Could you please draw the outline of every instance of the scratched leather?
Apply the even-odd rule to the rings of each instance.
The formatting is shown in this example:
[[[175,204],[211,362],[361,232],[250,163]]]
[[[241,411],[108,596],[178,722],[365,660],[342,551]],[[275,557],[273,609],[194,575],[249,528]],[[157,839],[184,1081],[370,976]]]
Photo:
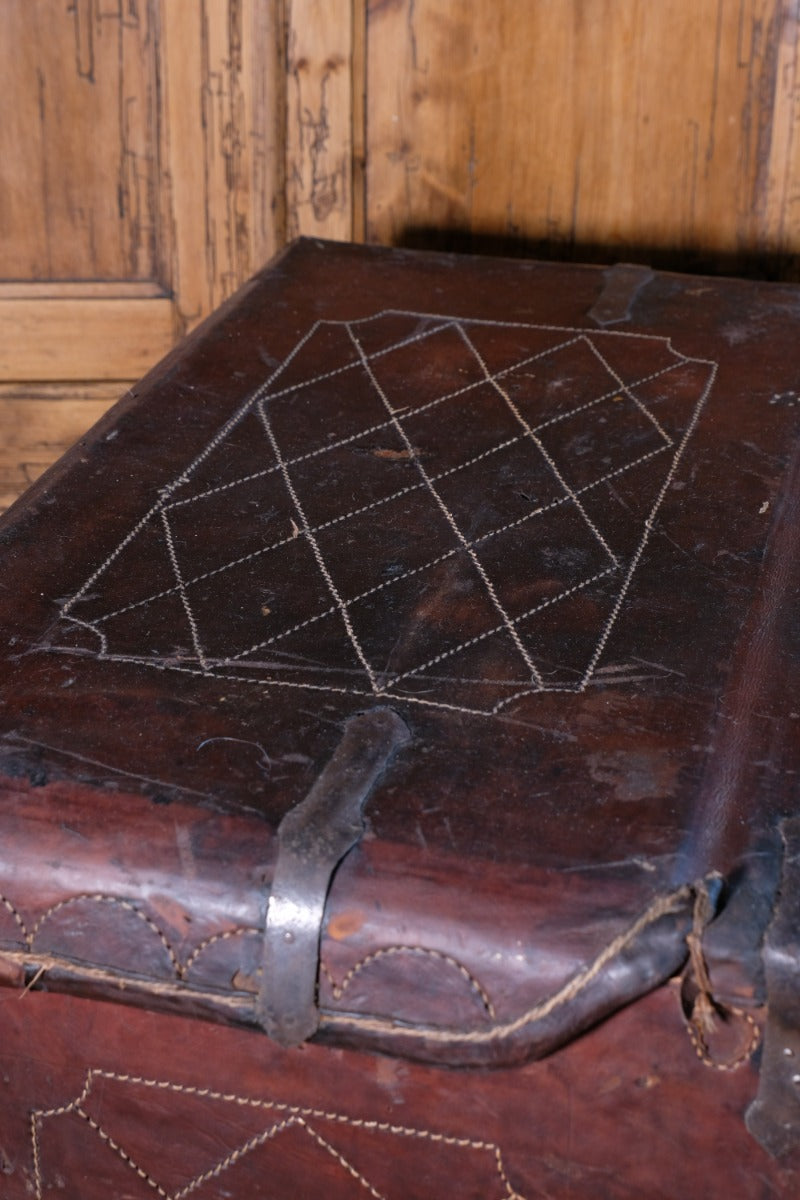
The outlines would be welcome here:
[[[661,988],[547,1059],[514,1069],[453,1071],[318,1045],[285,1052],[266,1038],[194,1020],[35,992],[21,1000],[10,990],[0,995],[2,1022],[0,1113],[3,1197],[20,1200],[37,1194],[81,1200],[119,1196],[177,1195],[205,1173],[216,1172],[196,1189],[199,1195],[249,1197],[264,1191],[281,1200],[301,1195],[351,1200],[370,1187],[389,1200],[427,1200],[432,1194],[532,1200],[543,1194],[625,1200],[634,1194],[680,1200],[695,1193],[699,1176],[708,1194],[729,1194],[748,1200],[796,1194],[800,1177],[797,1164],[778,1163],[743,1130],[743,1114],[755,1093],[758,1075],[753,1064],[723,1075],[706,1068],[674,1030],[675,988]]]
[[[413,733],[367,801],[368,835],[335,875],[323,930],[320,1002],[325,1011],[471,1032],[537,1007],[597,957],[658,898],[717,869],[732,889],[794,798],[798,722],[786,700],[797,681],[797,635],[788,601],[797,585],[796,497],[787,493],[799,412],[793,363],[799,295],[790,287],[656,275],[637,292],[628,321],[602,328],[588,315],[604,287],[600,269],[453,257],[299,242],[163,362],[9,512],[2,526],[0,945],[54,955],[47,985],[248,1025],[278,822],[308,791],[335,748],[346,716],[376,703],[396,708]],[[504,1045],[509,1061],[551,1049],[681,967],[686,910],[611,965],[540,1041]],[[732,956],[715,941],[724,993],[755,1001],[753,955]],[[434,1039],[414,1049],[378,1032],[364,1044],[449,1061]],[[78,979],[81,963],[130,981]],[[466,1060],[503,1061],[486,1046]]]

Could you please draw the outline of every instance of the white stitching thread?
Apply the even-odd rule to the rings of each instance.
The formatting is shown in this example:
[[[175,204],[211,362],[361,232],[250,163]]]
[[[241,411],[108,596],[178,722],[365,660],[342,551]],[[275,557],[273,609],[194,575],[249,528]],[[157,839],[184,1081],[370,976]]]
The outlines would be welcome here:
[[[620,564],[607,542],[588,515],[575,491],[571,488],[536,432],[525,419],[510,396],[490,374],[482,357],[460,325],[459,331],[466,344],[478,360],[488,380],[503,399],[514,416],[547,463],[560,486],[578,510],[582,518],[609,558],[614,568]]]
[[[43,1200],[43,1181],[41,1165],[39,1132],[45,1119],[74,1114],[78,1116],[145,1181],[165,1200],[181,1200],[210,1179],[220,1175],[244,1155],[276,1134],[292,1126],[300,1126],[338,1161],[350,1174],[379,1200],[381,1196],[358,1170],[308,1123],[315,1121],[436,1144],[462,1150],[490,1154],[496,1173],[504,1187],[506,1200],[524,1200],[511,1186],[500,1147],[492,1141],[452,1135],[420,1127],[407,1126],[366,1118],[357,1118],[338,1112],[219,1092],[212,1089],[179,1084],[172,1081],[119,1073],[99,1068],[89,1068],[80,1096],[69,1103],[45,1110],[36,1110],[31,1113],[31,1131],[36,1199]],[[95,1079],[227,1103],[251,1109],[284,1114],[284,1119],[244,1143],[209,1170],[196,1177],[171,1195],[134,1161],[130,1156],[84,1108]]]
[[[0,905],[6,908],[20,928],[26,948],[34,954],[37,936],[50,919],[58,912],[77,903],[88,902],[112,905],[131,913],[143,922],[158,939],[166,952],[172,966],[176,980],[186,982],[191,969],[208,949],[216,944],[246,935],[263,937],[263,930],[252,926],[242,926],[218,932],[208,936],[195,946],[182,963],[161,929],[148,915],[130,901],[106,893],[82,893],[57,902],[40,915],[31,932],[28,932],[17,910],[7,897],[0,894]],[[325,963],[320,959],[320,971],[329,981],[336,999],[340,999],[356,976],[383,958],[399,955],[422,956],[442,962],[458,972],[477,996],[489,1016],[495,1018],[495,1009],[489,994],[476,977],[458,959],[435,948],[405,944],[395,944],[378,948],[355,963],[338,983]]]
[[[37,938],[50,919],[62,910],[75,904],[87,902],[111,905],[133,914],[138,919],[157,937],[165,951],[173,969],[176,979],[183,980],[191,968],[207,949],[218,942],[246,935],[262,935],[262,931],[255,927],[243,926],[218,932],[205,938],[192,949],[185,962],[181,963],[165,935],[153,919],[132,901],[106,893],[81,893],[66,898],[52,905],[38,917],[32,929],[28,930],[18,911],[7,897],[0,893],[0,904],[9,912],[20,929],[24,945],[31,952],[35,951]]]
[[[424,481],[418,481],[381,498],[314,525],[311,530],[316,533],[425,487]],[[185,580],[185,586],[189,587],[280,548],[293,540],[292,534],[270,544]],[[508,439],[431,477],[435,482],[468,468],[488,457],[521,442],[527,436],[523,433]],[[84,625],[103,639],[101,632],[93,627],[95,623],[108,621],[127,612],[177,592],[177,584],[96,617],[93,622],[76,622]],[[387,420],[344,439],[310,452],[285,460],[285,466],[290,467],[311,457],[333,451],[348,443],[385,428],[391,423]],[[616,388],[578,406],[556,414],[533,428],[538,433],[579,413],[594,407],[613,396],[621,388]],[[179,501],[184,505],[228,489],[256,478],[279,471],[280,467],[276,464],[263,470],[208,490],[200,495]],[[661,446],[576,490],[578,495],[635,466],[647,458],[663,452],[665,447]],[[485,385],[486,380],[479,380],[413,410],[415,416],[443,402]],[[541,352],[495,374],[500,378],[534,361],[581,340],[574,338],[551,350]],[[623,387],[626,392],[676,370],[682,363],[674,363],[648,374]],[[177,507],[177,502],[166,506],[167,512]],[[561,503],[568,498],[562,495],[556,503]],[[509,526],[504,526],[495,532],[502,532]]]
[[[431,478],[418,457],[414,453],[414,449],[402,424],[398,419],[386,394],[376,377],[360,344],[351,329],[348,331],[361,357],[364,368],[370,377],[384,405],[391,416],[394,427],[403,442],[437,506],[441,511],[455,536],[477,570],[493,604],[537,686],[542,687],[542,680],[536,668],[509,617],[501,603],[494,586],[473,547],[460,529],[452,512],[434,486]]]
[[[29,946],[31,950],[35,949],[36,940],[42,929],[55,914],[63,909],[78,903],[89,901],[89,902],[113,905],[131,913],[146,925],[158,938],[167,954],[177,977],[181,977],[182,969],[175,953],[162,931],[150,917],[130,901],[115,896],[102,893],[85,893],[69,897],[53,905],[39,917],[30,934]]]
[[[583,692],[592,679],[652,531],[653,522],[716,377],[716,364],[675,351],[670,339],[647,334],[447,317],[442,315],[392,310],[355,321],[316,322],[265,382],[243,402],[189,465],[159,493],[159,499],[61,610],[61,615],[78,623],[70,610],[152,517],[158,512],[177,585],[80,624],[100,638],[99,658],[274,687],[296,687],[358,696],[375,695],[450,711],[492,715],[522,696],[539,690]],[[280,471],[302,525],[301,532],[334,599],[334,604],[243,650],[213,660],[205,650],[188,589],[195,584],[287,544],[288,537],[194,577],[187,576],[180,563],[167,511],[273,471]],[[622,584],[584,672],[574,684],[562,680],[546,685],[517,628],[520,622],[556,600],[548,601],[515,618],[502,603],[475,547],[562,502],[573,507],[612,566],[562,590],[558,598],[565,598],[619,568],[623,571]],[[454,330],[484,377],[411,409],[409,416],[415,416],[477,387],[490,386],[500,397],[523,432],[439,473],[429,472],[416,455],[404,423],[404,410],[393,406],[371,366],[373,360],[448,330]],[[500,626],[479,632],[398,675],[384,675],[366,655],[350,610],[357,602],[460,553],[471,562],[500,618]],[[427,491],[447,522],[458,544],[420,566],[409,568],[349,599],[342,595],[314,534],[421,488]],[[621,562],[580,499],[586,491],[675,445],[661,424],[632,390],[683,365],[709,368],[708,377],[673,458],[665,480],[645,522],[642,538],[628,563]],[[306,517],[304,505],[292,479],[290,466],[389,426],[400,436],[422,481],[314,525]],[[434,483],[519,441],[531,441],[563,493],[554,501],[478,537],[467,539]],[[652,426],[662,445],[582,486],[573,489],[539,435],[541,431],[614,395],[617,391],[633,403]],[[351,369],[364,370],[390,419],[293,457],[283,457],[264,404]],[[220,672],[219,667],[230,666],[338,611],[369,688],[298,679],[251,677]],[[585,345],[617,386],[614,390],[553,415],[534,427],[526,420],[500,380],[578,343]],[[393,688],[505,629],[525,664],[530,683],[509,679],[490,686],[512,689],[483,708]],[[97,625],[173,592],[180,594],[200,671],[181,665],[176,659],[109,653],[107,638]],[[186,498],[172,498],[240,420],[254,409],[262,422],[276,458],[274,465]],[[321,326],[340,326],[351,342],[359,359],[278,390],[274,384]],[[558,334],[558,343],[491,373],[468,330],[483,327],[534,329]],[[626,384],[599,348],[624,338],[662,346],[674,360]],[[433,326],[367,354],[354,330],[385,315],[397,315],[435,322]],[[47,650],[90,655],[90,650],[51,645]],[[448,678],[449,682],[488,686],[485,681]]]
[[[707,363],[711,369],[707,383],[700,400],[696,406],[682,439],[679,444],[670,467],[644,525],[644,533],[631,560],[626,577],[582,681],[582,689],[587,686],[601,656],[628,591],[634,573],[645,550],[654,527],[655,518],[665,495],[674,477],[688,442],[696,426],[717,374],[718,363]]]
[[[609,375],[616,380],[620,391],[630,399],[655,428],[667,446],[673,446],[672,440],[655,417],[621,378],[594,344],[590,338],[586,338],[585,341],[594,355],[600,362]]]
[[[418,946],[397,944],[381,948],[366,956],[351,967],[338,983],[325,963],[320,960],[320,970],[330,984],[334,998],[340,1000],[355,978],[366,969],[383,958],[400,955],[421,956],[442,962],[456,970],[467,982],[470,988],[477,996],[488,1015],[494,1019],[496,1011],[489,995],[474,975],[458,960],[452,956],[436,949]]]
[[[260,404],[259,412],[276,458],[280,465],[286,486],[301,522],[303,531],[319,568],[334,599],[352,646],[367,675],[375,693],[379,690],[376,678],[369,662],[364,653],[353,627],[348,611],[348,607],[343,601],[329,570],[310,525],[289,472],[282,458],[265,408]]]
[[[337,606],[333,605],[328,608],[287,628],[267,639],[261,641],[235,655],[220,659],[207,659],[207,666],[231,665],[258,651],[276,643],[303,628],[315,623],[337,611]],[[456,546],[435,558],[425,562],[348,599],[344,603],[349,607],[381,590],[391,587],[405,579],[432,567],[459,553],[460,547]],[[555,500],[534,510],[515,520],[475,538],[473,544],[477,545],[521,525],[542,514],[569,502],[568,495],[562,495]],[[612,479],[664,452],[666,447],[661,446],[613,470],[577,490],[576,494],[581,495],[598,487]],[[612,572],[613,567],[591,576],[570,588],[513,618],[518,622],[524,620],[541,609],[545,608],[604,577]],[[501,624],[459,644],[434,659],[420,665],[392,679],[393,684],[400,678],[413,676],[423,671],[434,662],[450,656],[499,631],[503,628]],[[171,663],[109,655],[116,661],[140,662],[147,666],[161,665],[174,669]],[[292,686],[291,682],[282,680],[266,681],[249,680],[246,682],[265,682],[279,685]],[[334,688],[330,685],[325,685],[326,690],[352,691],[355,695],[369,695],[368,692]],[[506,704],[517,696],[530,693],[529,687],[504,700]],[[332,521],[315,527],[314,532],[336,522]],[[239,678],[241,677],[220,676],[216,671],[212,672],[216,678]],[[287,538],[271,547],[282,545],[293,539]],[[294,686],[314,686],[307,684],[297,684]],[[476,682],[472,680],[463,680],[460,682]],[[426,702],[419,699],[420,704]],[[192,579],[189,583],[197,581]],[[432,704],[437,702],[428,701]]]
[[[186,978],[193,965],[207,949],[216,943],[244,935],[255,935],[262,939],[264,931],[254,927],[237,927],[236,929],[228,930],[210,935],[196,946],[184,962],[180,973],[182,978]]]
[[[24,944],[30,948],[30,935],[22,918],[15,906],[4,896],[0,894],[0,903],[10,914],[21,931]]]
[[[160,515],[169,557],[175,576],[178,589],[190,629],[192,640],[198,660],[205,671],[207,666],[203,649],[200,641],[199,630],[189,600],[175,548],[171,529],[166,511],[162,508]]]

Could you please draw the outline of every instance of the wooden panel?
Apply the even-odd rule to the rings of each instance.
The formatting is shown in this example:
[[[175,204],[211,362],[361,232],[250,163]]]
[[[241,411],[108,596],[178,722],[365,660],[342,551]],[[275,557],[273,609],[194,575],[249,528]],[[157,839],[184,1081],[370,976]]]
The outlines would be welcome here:
[[[764,178],[765,185],[759,198],[760,216],[765,228],[769,250],[785,255],[796,255],[800,246],[800,65],[798,61],[798,40],[800,36],[800,23],[797,5],[787,5],[779,31],[781,35],[776,54],[774,103],[768,138],[769,151]],[[796,267],[792,272],[792,278],[798,278]]]
[[[0,279],[149,278],[154,274],[157,171],[152,5],[151,0],[74,0],[70,5],[61,0],[7,0],[3,5],[3,35],[0,39],[0,70],[5,98],[0,129]]]
[[[3,9],[0,67],[5,86],[0,135],[0,279],[33,281],[153,279],[176,296],[179,318],[186,327],[206,315],[282,245],[285,223],[282,190],[285,142],[282,3],[270,0],[43,0],[9,0]]]
[[[172,302],[167,298],[118,298],[111,301],[104,297],[4,299],[0,288],[0,379],[31,380],[101,379],[136,378],[169,350],[175,339]]]
[[[287,0],[286,188],[287,238],[302,234],[346,240],[353,235],[352,200],[353,0]]]
[[[164,297],[164,292],[158,284],[148,281],[121,281],[8,282],[0,281],[0,302],[11,300],[80,299],[99,299],[110,301],[121,299],[151,299]]]
[[[352,240],[362,242],[366,240],[367,122],[367,0],[352,0],[352,54],[351,61],[352,91],[351,95],[352,113],[352,169],[351,173],[352,199]]]
[[[278,6],[270,0],[201,0],[197,3],[159,0],[161,70],[165,85],[161,151],[163,167],[161,197],[164,224],[169,230],[161,246],[160,278],[168,282],[175,295],[180,326],[190,327],[214,308],[278,249],[282,240],[282,209],[279,193],[282,176],[281,134],[279,93],[282,85]]]
[[[794,129],[798,120],[796,6],[773,0],[658,0],[539,0],[525,4],[507,0],[465,7],[456,0],[371,0],[368,24],[368,237],[389,242],[424,240],[424,230],[454,230],[527,246],[577,244],[585,257],[615,247],[619,253],[665,247],[685,266],[695,260],[747,270],[761,254],[796,250],[800,245],[796,195],[800,169]]]
[[[6,508],[50,465],[96,421],[127,387],[124,382],[63,385],[0,385],[0,512]]]
[[[50,0],[34,5],[12,0],[10,34],[1,41],[7,75],[20,97],[9,86],[0,127],[0,177],[4,192],[0,279],[19,281],[20,293],[0,283],[0,379],[129,378],[145,371],[188,328],[207,315],[282,245],[285,223],[279,185],[283,179],[285,142],[280,5],[270,0],[78,0],[69,6]]]

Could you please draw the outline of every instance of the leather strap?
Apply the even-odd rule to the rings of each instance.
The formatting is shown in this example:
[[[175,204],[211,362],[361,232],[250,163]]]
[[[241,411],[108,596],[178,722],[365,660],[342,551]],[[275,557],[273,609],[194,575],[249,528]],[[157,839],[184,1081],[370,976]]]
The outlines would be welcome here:
[[[362,810],[369,793],[397,748],[407,742],[410,736],[405,723],[389,708],[377,708],[350,718],[338,747],[305,799],[285,815],[278,828],[279,852],[266,915],[260,990],[257,1002],[257,1017],[268,1035],[284,1046],[296,1045],[313,1035],[319,1024],[317,989],[321,932],[326,900],[334,872],[344,856],[360,838],[364,829]]]
[[[604,285],[602,291],[587,315],[601,327],[624,322],[630,319],[632,306],[641,289],[655,277],[654,272],[648,267],[636,264],[618,263],[603,271]]]

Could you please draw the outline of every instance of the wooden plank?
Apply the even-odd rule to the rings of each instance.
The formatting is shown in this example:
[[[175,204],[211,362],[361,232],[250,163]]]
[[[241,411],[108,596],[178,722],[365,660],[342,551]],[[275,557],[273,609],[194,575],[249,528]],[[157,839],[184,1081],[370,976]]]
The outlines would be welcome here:
[[[352,218],[351,239],[362,243],[366,238],[367,134],[367,23],[366,0],[352,0],[352,54],[351,58],[352,132]]]
[[[136,4],[54,0],[6,0],[2,8],[3,35],[0,39],[0,71],[5,99],[0,127],[0,192],[3,198],[0,279],[151,278],[155,270],[156,193],[158,184],[155,58],[151,17],[152,0]]]
[[[583,257],[643,254],[682,264],[751,268],[771,249],[796,252],[800,242],[796,195],[798,168],[795,7],[778,0],[658,0],[561,0],[557,3],[520,4],[515,0],[465,6],[457,0],[371,0],[367,28],[368,96],[367,236],[373,240],[423,243],[432,230],[483,238],[491,249],[564,247]]]
[[[36,281],[30,282],[0,281],[0,302],[11,300],[26,300],[35,301],[49,299],[84,300],[93,299],[111,301],[122,299],[147,299],[164,298],[165,294],[160,285],[151,281],[82,281]]]
[[[763,158],[758,201],[769,252],[785,256],[796,254],[800,243],[800,64],[798,60],[800,44],[800,19],[796,5],[789,5],[783,15],[780,43],[776,54],[774,99],[769,141],[769,155]]]
[[[187,329],[211,311],[273,254],[281,243],[281,205],[279,199],[282,164],[276,96],[280,83],[279,7],[270,0],[202,0],[192,4],[159,0],[160,69],[164,83],[161,137],[162,183],[162,234],[159,276],[175,295],[180,325]]]
[[[102,384],[48,385],[0,385],[0,512],[6,508],[50,465],[92,425],[96,422],[126,388],[126,383],[115,382]]]
[[[0,380],[46,380],[135,378],[141,375],[170,349],[175,339],[172,302],[167,298],[152,299],[82,299],[0,300]]]
[[[353,229],[352,205],[353,101],[352,79],[353,33],[353,0],[287,0],[286,205],[288,238],[303,235],[349,240]]]

